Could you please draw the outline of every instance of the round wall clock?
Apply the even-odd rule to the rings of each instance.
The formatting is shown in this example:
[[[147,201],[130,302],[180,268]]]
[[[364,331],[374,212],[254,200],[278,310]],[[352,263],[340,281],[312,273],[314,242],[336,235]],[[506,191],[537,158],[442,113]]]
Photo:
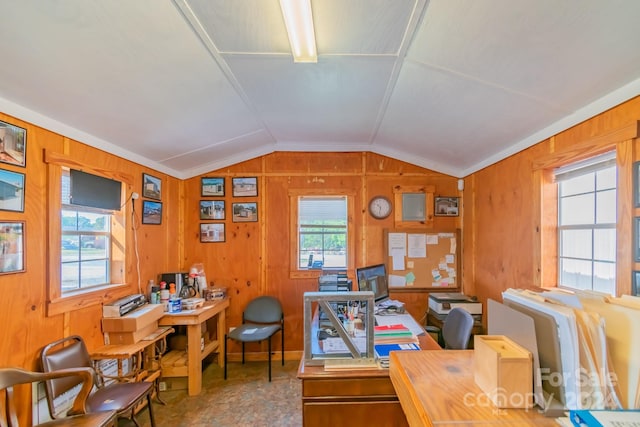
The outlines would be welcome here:
[[[383,196],[376,196],[371,199],[369,206],[369,212],[371,216],[377,219],[384,219],[390,215],[392,210],[392,206],[391,202],[387,197]]]

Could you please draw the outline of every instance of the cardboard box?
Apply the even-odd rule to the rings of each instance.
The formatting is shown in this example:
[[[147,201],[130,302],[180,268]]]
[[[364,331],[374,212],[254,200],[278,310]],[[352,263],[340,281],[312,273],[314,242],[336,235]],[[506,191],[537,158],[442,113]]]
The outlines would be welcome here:
[[[531,408],[533,404],[533,382],[532,355],[529,351],[512,341],[508,337],[500,335],[474,335],[474,381],[488,396],[497,408]]]
[[[157,322],[165,313],[162,304],[147,304],[122,317],[114,318],[102,318],[102,324],[103,332],[135,332],[146,327],[154,322]]]
[[[154,332],[158,329],[158,324],[157,320],[137,331],[131,332],[109,332],[105,333],[105,344],[132,344],[136,343],[140,341]]]

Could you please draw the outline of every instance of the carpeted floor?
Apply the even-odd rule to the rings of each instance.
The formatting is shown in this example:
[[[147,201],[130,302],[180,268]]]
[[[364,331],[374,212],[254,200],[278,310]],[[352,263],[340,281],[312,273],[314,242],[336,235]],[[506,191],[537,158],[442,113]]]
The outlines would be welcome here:
[[[272,383],[268,382],[267,362],[228,363],[228,380],[223,380],[223,370],[215,364],[210,364],[203,369],[203,389],[200,395],[190,397],[185,390],[168,390],[160,392],[161,398],[167,403],[166,407],[156,402],[153,407],[157,427],[196,426],[238,427],[251,426],[302,426],[301,382],[296,378],[299,361],[286,361],[284,368],[279,361],[274,360],[272,366]],[[150,427],[148,413],[145,408],[135,417],[142,427]]]

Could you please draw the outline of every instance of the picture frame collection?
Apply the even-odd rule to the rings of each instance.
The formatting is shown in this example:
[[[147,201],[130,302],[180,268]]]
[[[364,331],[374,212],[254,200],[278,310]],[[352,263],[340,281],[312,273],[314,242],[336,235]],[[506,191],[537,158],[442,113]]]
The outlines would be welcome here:
[[[201,199],[199,203],[199,220],[204,221],[227,221],[225,193],[226,177],[201,177]],[[215,243],[226,242],[226,222],[200,222],[200,243]],[[258,197],[258,184],[257,177],[231,177],[232,198]],[[232,222],[258,222],[258,202],[235,202],[230,203]]]
[[[142,201],[142,224],[159,225],[162,223],[163,210],[162,197],[162,180],[159,178],[143,172],[142,177],[142,197],[144,198]]]
[[[0,211],[4,211],[24,214],[25,206],[25,190],[26,174],[13,169],[26,167],[26,155],[27,133],[26,129],[4,121],[0,121],[0,175],[0,190],[3,196],[0,200]],[[22,219],[16,220],[0,220],[0,275],[9,274],[26,272],[25,249],[26,220]]]

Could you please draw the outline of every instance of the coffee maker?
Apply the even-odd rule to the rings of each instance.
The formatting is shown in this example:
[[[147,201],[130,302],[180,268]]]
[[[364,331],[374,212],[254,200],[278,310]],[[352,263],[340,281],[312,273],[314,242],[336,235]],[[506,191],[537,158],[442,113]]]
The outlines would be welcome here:
[[[163,281],[167,283],[167,290],[170,283],[175,283],[176,287],[176,294],[181,297],[182,287],[188,284],[188,272],[177,272],[173,273],[161,273],[159,276],[159,283]]]

